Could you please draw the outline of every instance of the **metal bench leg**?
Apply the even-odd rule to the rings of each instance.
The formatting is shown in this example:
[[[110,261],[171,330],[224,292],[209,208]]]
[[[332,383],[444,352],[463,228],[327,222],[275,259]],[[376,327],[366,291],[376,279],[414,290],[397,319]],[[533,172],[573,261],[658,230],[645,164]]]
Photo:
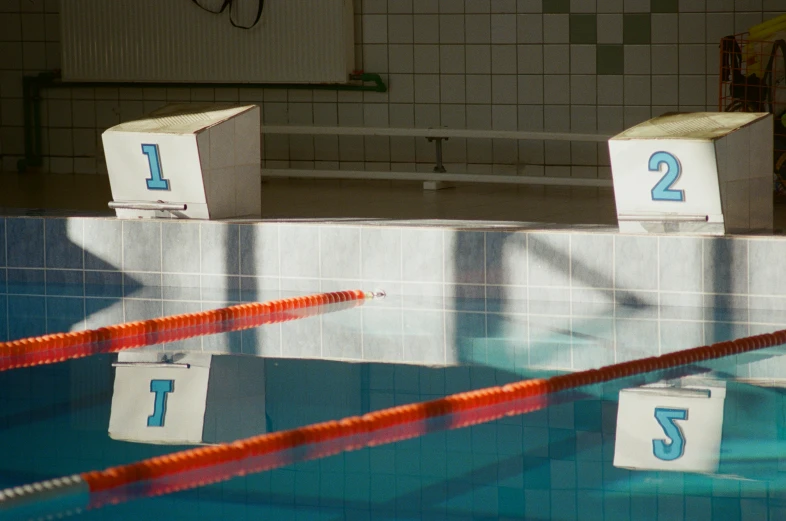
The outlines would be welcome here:
[[[427,138],[428,142],[435,142],[436,150],[436,165],[432,171],[436,173],[447,173],[443,163],[442,139],[447,140],[450,138],[434,137]],[[454,184],[443,181],[425,181],[423,185],[424,190],[440,190],[454,187]]]

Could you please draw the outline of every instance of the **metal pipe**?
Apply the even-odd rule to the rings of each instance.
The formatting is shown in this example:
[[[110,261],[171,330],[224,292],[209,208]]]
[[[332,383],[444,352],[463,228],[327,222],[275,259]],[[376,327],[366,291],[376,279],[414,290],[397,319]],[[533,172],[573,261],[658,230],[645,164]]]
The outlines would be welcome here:
[[[643,215],[623,214],[618,216],[618,220],[623,221],[655,222],[671,221],[688,222],[709,222],[709,215],[671,215],[667,214],[659,215]]]
[[[42,124],[40,114],[40,93],[43,89],[64,88],[128,87],[133,88],[192,88],[283,89],[376,92],[382,93],[387,92],[387,87],[379,74],[359,72],[350,75],[350,81],[373,82],[373,85],[361,84],[316,84],[284,83],[159,83],[95,81],[62,81],[60,71],[47,71],[34,76],[23,77],[23,97],[25,158],[16,163],[18,172],[23,173],[30,167],[40,167],[43,163],[43,157],[41,133]]]
[[[612,181],[603,179],[566,178],[552,177],[518,176],[474,174],[417,172],[366,171],[326,170],[270,169],[262,169],[261,173],[262,177],[277,178],[345,179],[383,180],[404,181],[421,181],[509,184],[560,186],[593,187],[612,187]]]
[[[122,209],[143,210],[166,211],[183,211],[187,210],[187,204],[183,203],[150,202],[133,202],[111,201],[108,203],[109,209]]]

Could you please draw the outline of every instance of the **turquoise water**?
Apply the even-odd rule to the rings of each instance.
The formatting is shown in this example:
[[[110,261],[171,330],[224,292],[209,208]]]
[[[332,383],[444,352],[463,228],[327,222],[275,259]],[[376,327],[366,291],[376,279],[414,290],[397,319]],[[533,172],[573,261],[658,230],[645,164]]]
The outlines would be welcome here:
[[[413,439],[309,461],[161,497],[145,498],[74,515],[72,519],[163,519],[314,520],[367,519],[484,520],[489,519],[580,520],[774,520],[786,517],[786,379],[779,379],[782,350],[776,349],[699,366],[648,381],[678,389],[696,388],[705,398],[726,395],[711,414],[705,405],[670,396],[661,405],[690,411],[685,420],[659,423],[654,414],[644,411],[656,434],[642,444],[641,466],[646,468],[652,443],[664,440],[683,445],[681,457],[669,461],[668,447],[659,462],[679,465],[701,453],[703,460],[688,471],[630,470],[614,463],[619,437],[639,425],[631,417],[620,417],[621,396],[645,382],[629,380],[560,397],[542,410],[456,430],[441,430]],[[489,325],[463,317],[460,335],[448,336],[459,356],[448,366],[293,359],[228,354],[213,358],[201,437],[224,441],[436,398],[463,391],[561,373],[559,365],[585,356],[599,365],[639,356],[646,333],[615,335],[613,349],[603,337],[609,318],[601,316],[561,322],[529,314],[526,328]],[[4,488],[117,465],[192,447],[191,443],[164,445],[114,439],[109,434],[111,418],[134,418],[119,402],[117,356],[100,355],[50,366],[0,372],[0,487]],[[717,311],[700,310],[704,333],[714,338],[740,331],[743,323],[731,320],[728,327],[717,326]],[[145,370],[125,373],[124,386],[144,388],[138,396],[149,400],[144,417],[156,407]],[[486,302],[483,307],[502,325],[522,323],[512,303]],[[401,332],[404,352],[428,348],[430,336],[420,329]],[[342,311],[339,331],[353,332],[357,310]],[[402,312],[380,308],[383,325]],[[669,345],[687,345],[695,339],[676,336]],[[716,451],[707,440],[716,430],[720,444]],[[457,307],[477,311],[477,302],[466,301]],[[186,351],[171,350],[167,353],[176,362]],[[268,338],[269,326],[259,328],[257,338]],[[648,387],[656,403],[664,391]],[[642,324],[653,311],[638,311]],[[649,402],[641,401],[633,409],[644,410]],[[550,335],[532,336],[536,330],[550,331]],[[754,325],[744,323],[746,333],[754,332]],[[611,320],[614,331],[624,320]],[[708,471],[706,459],[717,459]]]

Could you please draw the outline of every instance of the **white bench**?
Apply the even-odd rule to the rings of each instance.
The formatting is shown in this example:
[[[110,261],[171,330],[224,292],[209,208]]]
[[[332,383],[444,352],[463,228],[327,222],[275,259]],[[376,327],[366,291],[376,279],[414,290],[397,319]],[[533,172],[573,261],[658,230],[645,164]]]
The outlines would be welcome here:
[[[315,178],[424,181],[424,189],[438,189],[455,182],[547,185],[561,186],[612,187],[612,181],[604,179],[565,178],[537,176],[495,175],[460,173],[450,173],[446,171],[442,162],[442,140],[452,138],[487,139],[509,139],[514,140],[607,142],[611,135],[554,132],[453,129],[441,128],[416,129],[408,128],[348,127],[318,126],[262,125],[261,130],[262,134],[285,135],[315,135],[375,136],[398,137],[422,137],[435,142],[436,150],[436,166],[432,172],[329,170],[279,169],[262,168],[262,177],[289,178]]]

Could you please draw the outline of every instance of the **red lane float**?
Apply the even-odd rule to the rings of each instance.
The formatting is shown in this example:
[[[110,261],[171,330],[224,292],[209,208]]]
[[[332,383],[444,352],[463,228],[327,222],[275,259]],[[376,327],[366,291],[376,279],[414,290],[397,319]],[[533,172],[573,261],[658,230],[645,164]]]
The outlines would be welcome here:
[[[0,343],[0,371],[31,366],[55,363],[100,353],[110,353],[155,344],[172,342],[194,337],[253,328],[268,324],[283,322],[361,305],[367,299],[383,295],[353,290],[289,298],[261,303],[248,303],[217,309],[108,326],[97,329],[47,335]]]

